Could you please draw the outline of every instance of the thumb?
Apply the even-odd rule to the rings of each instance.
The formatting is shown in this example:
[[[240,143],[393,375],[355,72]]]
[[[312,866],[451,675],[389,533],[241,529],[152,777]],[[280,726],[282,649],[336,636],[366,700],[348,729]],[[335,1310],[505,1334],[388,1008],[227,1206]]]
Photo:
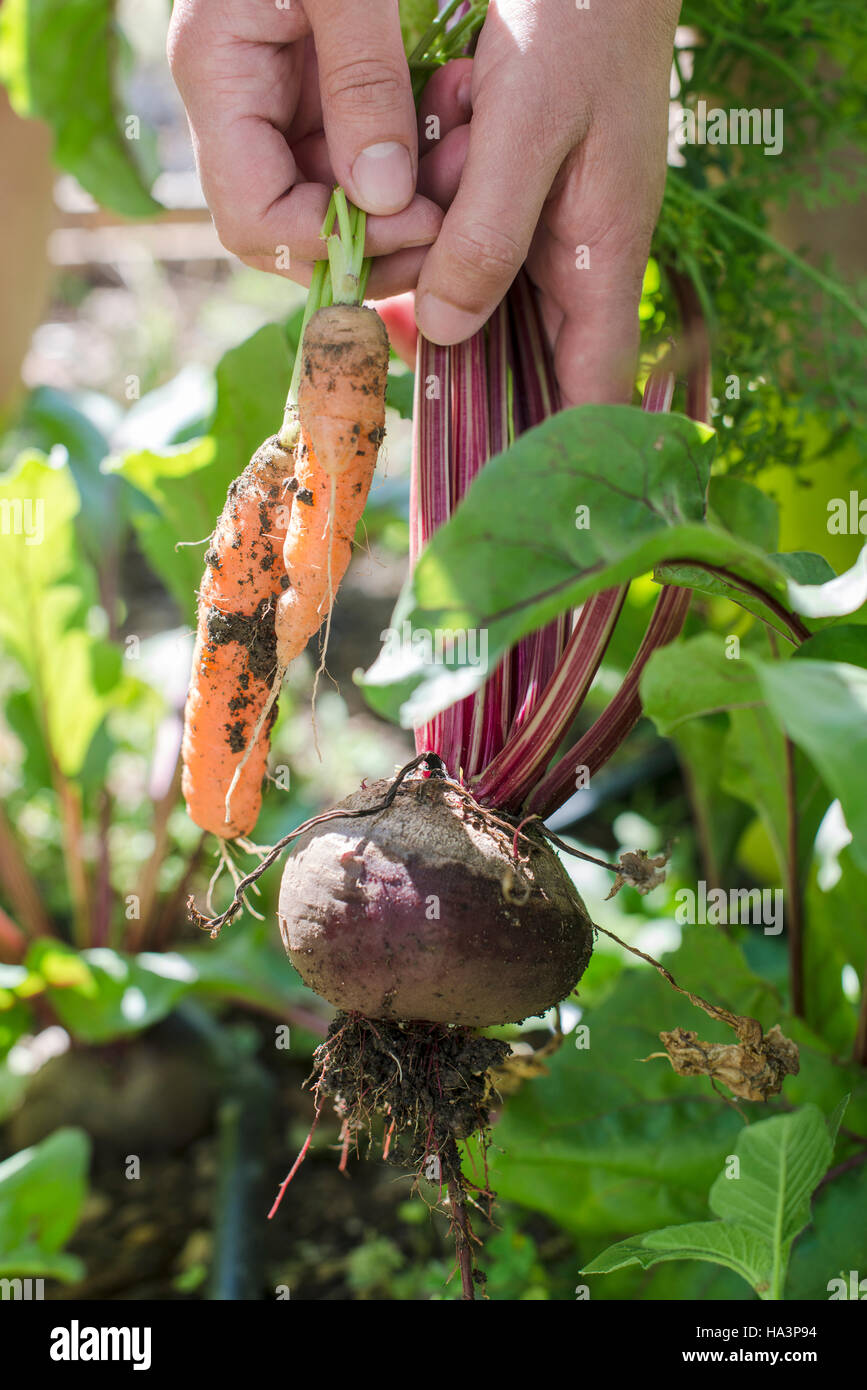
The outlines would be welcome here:
[[[474,95],[467,154],[457,193],[421,271],[416,294],[416,316],[421,333],[438,344],[452,344],[466,339],[485,322],[503,297],[526,257],[541,212],[558,170],[575,138],[567,121],[553,121],[546,109],[545,87],[520,69],[519,59],[516,81],[508,81],[495,70]]]
[[[371,214],[389,215],[403,210],[413,199],[417,172],[417,124],[408,68],[400,29],[398,5],[392,0],[366,0],[363,5],[351,0],[305,0],[305,7],[313,32],[317,60],[324,129],[334,176],[355,204]]]

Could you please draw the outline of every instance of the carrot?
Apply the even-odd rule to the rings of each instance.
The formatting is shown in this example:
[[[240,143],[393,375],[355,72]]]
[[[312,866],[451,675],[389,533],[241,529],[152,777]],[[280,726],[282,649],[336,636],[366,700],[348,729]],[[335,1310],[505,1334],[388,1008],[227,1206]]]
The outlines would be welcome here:
[[[294,472],[286,487],[293,493],[293,505],[283,548],[287,584],[276,605],[275,627],[277,667],[272,686],[226,795],[226,818],[234,817],[234,797],[239,780],[278,695],[287,668],[325,621],[326,631],[317,679],[323,670],[334,596],[349,564],[355,529],[365,506],[385,428],[385,397],[390,342],[382,320],[369,308],[341,303],[317,309],[306,324],[300,352],[297,403],[291,410],[295,422],[284,427],[284,441],[296,433]]]
[[[239,762],[268,699],[277,662],[274,621],[277,603],[287,582],[282,555],[289,510],[283,494],[283,484],[292,471],[292,456],[274,437],[263,444],[231,487],[206,556],[206,572],[199,592],[198,629],[185,714],[182,787],[188,811],[195,824],[225,840],[250,834],[258,816],[273,719],[260,725],[234,789],[231,818],[226,818],[226,796]]]
[[[276,630],[278,663],[285,668],[303,650],[308,640],[330,616],[334,596],[349,564],[355,530],[366,503],[384,430],[389,344],[384,324],[374,310],[359,306],[340,304],[319,309],[311,318],[304,334],[298,400],[300,434],[296,450],[294,503],[282,554],[290,584],[277,603]]]

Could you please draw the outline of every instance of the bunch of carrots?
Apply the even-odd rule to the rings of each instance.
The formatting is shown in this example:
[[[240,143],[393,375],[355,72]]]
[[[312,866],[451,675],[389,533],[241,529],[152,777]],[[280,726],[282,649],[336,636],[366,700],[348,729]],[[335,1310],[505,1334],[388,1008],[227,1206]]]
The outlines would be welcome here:
[[[365,215],[350,205],[339,187],[334,193],[323,228],[329,259],[318,262],[308,298],[283,424],[278,434],[264,442],[231,487],[206,554],[206,570],[198,596],[198,624],[183,736],[183,794],[193,822],[220,838],[224,863],[227,840],[251,849],[248,838],[258,818],[278,693],[288,667],[324,623],[326,628],[319,671],[323,670],[333,598],[349,564],[355,530],[366,503],[385,430],[385,398],[389,351],[388,335],[380,316],[362,303],[369,265],[363,258]]]

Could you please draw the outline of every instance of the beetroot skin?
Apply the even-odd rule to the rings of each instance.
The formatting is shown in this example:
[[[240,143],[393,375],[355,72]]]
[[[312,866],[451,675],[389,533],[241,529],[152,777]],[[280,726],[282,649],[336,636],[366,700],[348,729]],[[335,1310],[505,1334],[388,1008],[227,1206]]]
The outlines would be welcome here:
[[[421,1020],[478,1027],[515,1021],[541,1013],[567,996],[583,973],[592,949],[592,924],[570,878],[552,850],[542,842],[519,841],[522,863],[511,858],[511,837],[495,826],[465,793],[444,779],[405,780],[388,808],[365,817],[334,819],[307,832],[284,867],[278,918],[285,947],[305,983],[338,1008],[374,1019]],[[392,784],[382,780],[349,796],[337,809],[360,811],[381,803]]]

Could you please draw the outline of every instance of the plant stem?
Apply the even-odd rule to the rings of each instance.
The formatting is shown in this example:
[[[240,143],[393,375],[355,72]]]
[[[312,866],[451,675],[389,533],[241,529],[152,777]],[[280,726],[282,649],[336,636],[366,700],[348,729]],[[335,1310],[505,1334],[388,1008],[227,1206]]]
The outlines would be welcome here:
[[[599,667],[623,605],[627,586],[621,586],[593,596],[584,606],[558,666],[531,715],[495,759],[487,763],[473,790],[479,801],[500,807],[519,806],[545,769],[561,740],[566,734],[587,693]]]
[[[311,318],[318,309],[333,303],[362,303],[370,268],[370,260],[364,258],[366,214],[349,203],[342,188],[336,187],[332,194],[320,234],[326,245],[326,257],[316,261],[305,305],[291,380],[284,410],[284,419],[278,438],[283,448],[292,449],[297,441],[297,402],[303,358],[302,349],[304,333]],[[336,220],[339,228],[337,235],[332,231]]]
[[[457,1261],[461,1277],[462,1301],[475,1301],[474,1261],[471,1229],[466,1209],[465,1194],[461,1172],[461,1156],[454,1138],[450,1136],[441,1148],[448,1175],[448,1192]]]
[[[11,826],[0,805],[0,881],[7,894],[21,930],[30,937],[52,934],[52,926],[36,884],[31,876]]]
[[[92,944],[90,937],[91,916],[89,883],[83,854],[82,813],[80,788],[69,781],[60,771],[52,756],[55,787],[60,809],[64,855],[73,909],[73,927],[76,942],[80,949]]]
[[[462,1292],[462,1301],[475,1301],[472,1249],[467,1231],[467,1215],[463,1191],[458,1183],[450,1182],[448,1186],[450,1204],[453,1215],[456,1251],[461,1276]]]
[[[808,640],[812,634],[798,616],[792,613],[781,603],[759,585],[747,580],[727,569],[709,564],[702,561],[684,560],[671,560],[668,564],[686,564],[710,574],[716,574],[734,588],[738,589],[758,600],[783,622],[789,632],[774,629],[796,646]]]
[[[182,768],[182,757],[179,749],[170,783],[155,805],[152,823],[154,845],[150,856],[144,867],[136,890],[139,901],[138,906],[139,915],[138,920],[130,923],[125,944],[127,950],[134,951],[140,949],[152,930],[156,907],[158,878],[168,847],[168,822],[177,801],[181,786]]]
[[[102,788],[99,799],[98,854],[94,886],[93,922],[91,934],[91,945],[102,947],[109,944],[113,895],[111,884],[111,864],[109,840],[112,822],[113,799],[107,788]]]
[[[797,793],[794,745],[788,736],[784,736],[786,774],[787,838],[786,869],[788,948],[791,1007],[794,1014],[801,1018],[805,1018],[804,972],[803,966],[804,932],[802,886],[798,858],[798,818]]]
[[[17,964],[24,958],[27,948],[27,937],[1,907],[0,909],[0,962],[7,964]]]
[[[710,338],[707,323],[707,315],[695,280],[667,266],[666,272],[673,289],[681,319],[685,350],[690,367],[687,379],[686,413],[690,418],[706,423],[711,419],[711,398],[712,394]]]
[[[160,951],[165,950],[185,919],[184,907],[190,895],[191,885],[203,859],[208,835],[204,831],[190,857],[175,889],[163,905],[158,917],[154,914],[155,920],[147,935],[142,938],[142,949],[146,947]]]
[[[622,743],[642,714],[638,687],[643,670],[653,651],[673,640],[681,630],[692,596],[691,590],[664,586],[660,593],[644,638],[618,692],[588,731],[562,757],[538,784],[528,798],[525,810],[545,817],[550,815],[573,794],[576,767],[586,767],[590,776],[600,769]]]

